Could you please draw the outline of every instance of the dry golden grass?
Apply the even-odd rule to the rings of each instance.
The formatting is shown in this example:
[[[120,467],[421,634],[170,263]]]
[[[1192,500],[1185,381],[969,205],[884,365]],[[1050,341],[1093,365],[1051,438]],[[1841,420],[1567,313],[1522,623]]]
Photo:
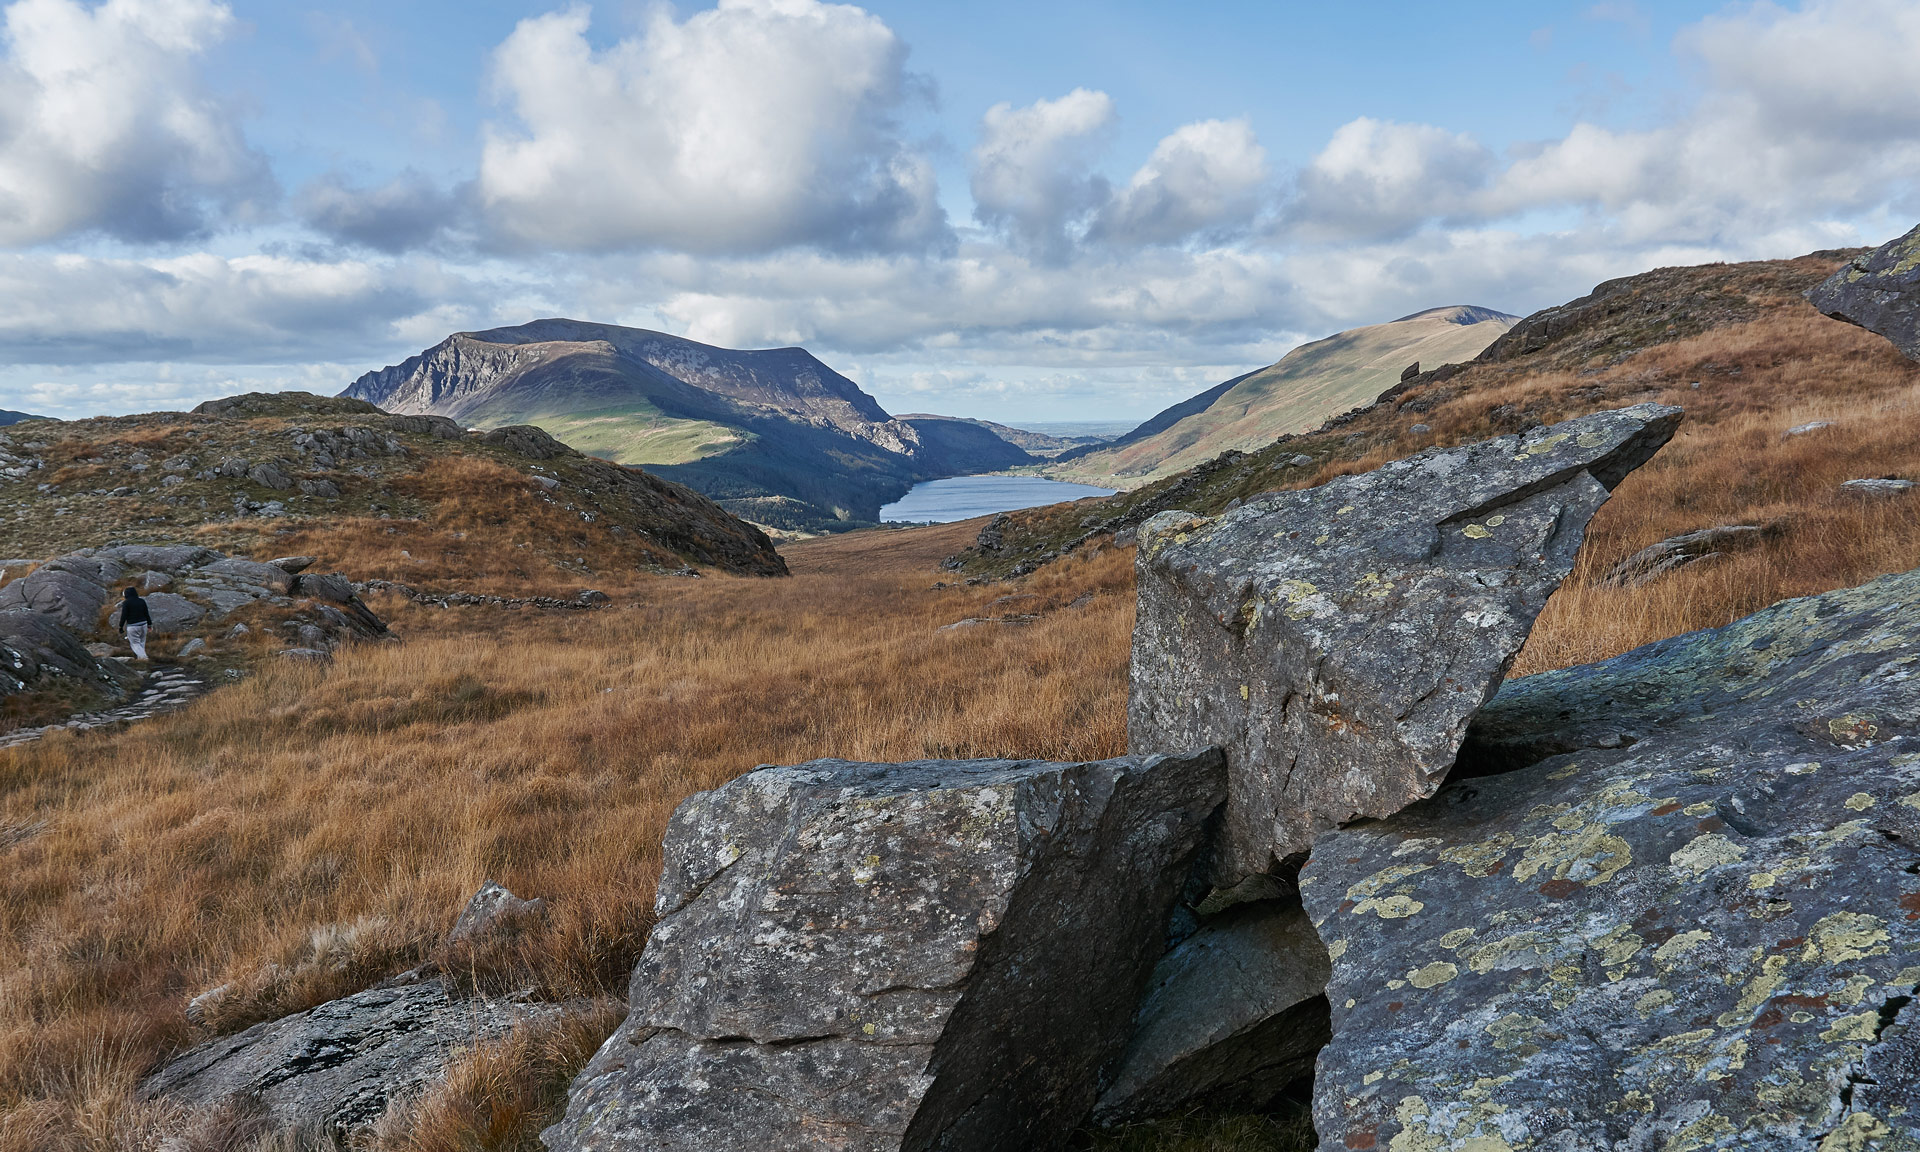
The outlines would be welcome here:
[[[1125,657],[1132,616],[1130,553],[1108,551],[1036,575],[1017,611],[1042,614],[1033,624],[936,631],[956,619],[997,614],[1005,586],[931,591],[937,572],[810,573],[785,580],[655,579],[623,588],[613,609],[567,615],[417,608],[392,598],[375,603],[406,641],[347,650],[330,670],[275,665],[176,714],[115,733],[67,734],[0,754],[0,828],[26,830],[0,837],[0,1150],[137,1147],[157,1113],[127,1104],[128,1089],[162,1056],[196,1040],[182,1013],[185,998],[222,982],[234,987],[213,1013],[222,1032],[356,990],[389,973],[436,957],[484,984],[535,982],[553,996],[619,995],[648,925],[663,822],[680,799],[759,764],[834,755],[877,760],[995,755],[1090,759],[1124,750]],[[439,957],[435,945],[468,893],[487,876],[551,903],[552,914],[507,957]]]

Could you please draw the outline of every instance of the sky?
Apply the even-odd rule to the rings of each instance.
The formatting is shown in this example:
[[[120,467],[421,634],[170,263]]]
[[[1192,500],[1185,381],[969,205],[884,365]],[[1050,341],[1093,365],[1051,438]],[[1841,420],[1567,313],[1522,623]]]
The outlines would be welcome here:
[[[1319,336],[1445,304],[1480,304],[1520,315],[1582,295],[1601,280],[1664,265],[1779,257],[1888,240],[1920,222],[1920,0],[1261,3],[1044,0],[846,5],[770,0],[699,4],[186,0],[15,0],[0,5],[0,407],[65,417],[174,408],[245,390],[328,392],[460,332],[556,315],[657,329],[728,347],[805,346],[896,411],[1027,421],[1135,420]]]

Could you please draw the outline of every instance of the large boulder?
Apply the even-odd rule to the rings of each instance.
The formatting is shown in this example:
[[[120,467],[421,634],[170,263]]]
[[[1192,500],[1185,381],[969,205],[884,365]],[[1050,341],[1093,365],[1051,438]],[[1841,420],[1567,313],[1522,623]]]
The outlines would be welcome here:
[[[1496,689],[1546,600],[1570,570],[1588,520],[1618,483],[1669,440],[1682,414],[1675,408],[1642,404],[1464,447],[1430,450],[1362,475],[1259,498],[1215,520],[1164,512],[1141,526],[1139,608],[1132,659],[1129,734],[1135,754],[1217,744],[1227,752],[1230,784],[1220,841],[1213,853],[1213,882],[1228,889],[1307,850],[1317,833],[1360,816],[1386,816],[1434,792],[1451,766],[1469,720]]]
[[[51,616],[28,608],[0,609],[0,698],[49,686],[55,680],[64,679],[86,688],[102,690],[119,697],[140,683],[141,677],[116,660],[97,660],[83,642]]]
[[[1361,1148],[1494,1152],[1510,1149],[1920,1148],[1920,832],[1920,571],[1839,592],[1782,603],[1724,628],[1673,638],[1602,663],[1510,683],[1477,719],[1454,784],[1396,816],[1323,835],[1300,878],[1305,903],[1332,955],[1332,1041],[1319,1057],[1314,1110],[1323,1152]]]
[[[199,574],[203,576],[216,576],[235,583],[263,588],[282,594],[289,592],[295,575],[276,565],[235,557],[218,560],[200,567]]]
[[[558,1018],[564,1006],[458,996],[440,979],[408,985],[372,989],[199,1045],[174,1058],[140,1085],[141,1099],[164,1099],[203,1110],[245,1100],[263,1105],[276,1126],[309,1139],[334,1140],[379,1118],[391,1100],[409,1098],[442,1077],[452,1061],[477,1046],[504,1036],[515,1027]]]
[[[1920,360],[1920,225],[1907,234],[1849,262],[1806,295],[1816,307],[1829,316],[1856,325],[1889,339],[1908,359]]]
[[[131,568],[155,570],[168,573],[177,573],[186,568],[222,559],[223,554],[208,548],[190,545],[126,545],[103,548],[96,551],[95,556],[114,559]]]
[[[165,592],[154,592],[144,596],[151,619],[151,630],[156,633],[179,632],[193,627],[207,615],[207,609],[181,595]],[[122,608],[117,605],[109,615],[109,626],[118,629]]]
[[[669,823],[656,926],[631,981],[631,1015],[574,1083],[565,1118],[542,1135],[554,1152],[783,1150],[1054,1149],[1092,1109],[1103,1075],[1123,1050],[1139,995],[1163,946],[1170,908],[1191,873],[1206,824],[1223,797],[1223,758],[1209,750],[1188,755],[1067,764],[1003,760],[865,765],[832,760],[758,770],[682,804]]]
[[[101,567],[83,559],[77,563],[63,557],[43,565],[27,575],[0,588],[0,611],[27,609],[50,616],[64,627],[83,634],[94,631],[110,598],[106,583],[117,578],[124,570],[113,564],[114,574],[100,579]]]

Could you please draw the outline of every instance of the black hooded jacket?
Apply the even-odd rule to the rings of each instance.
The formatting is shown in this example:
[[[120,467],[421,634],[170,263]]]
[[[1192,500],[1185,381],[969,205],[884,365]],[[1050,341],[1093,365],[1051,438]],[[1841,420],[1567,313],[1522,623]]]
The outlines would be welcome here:
[[[150,624],[151,616],[145,600],[132,588],[127,588],[121,609],[120,629],[123,633],[129,625],[142,624]]]

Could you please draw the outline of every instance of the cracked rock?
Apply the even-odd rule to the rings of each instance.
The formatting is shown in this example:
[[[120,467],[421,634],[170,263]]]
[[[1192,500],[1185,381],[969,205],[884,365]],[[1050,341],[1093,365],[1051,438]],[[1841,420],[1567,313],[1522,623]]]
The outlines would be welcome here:
[[[783,1150],[1054,1149],[1089,1113],[1103,1078],[1126,1044],[1136,1002],[1164,942],[1167,918],[1223,793],[1221,755],[1206,752],[1075,764],[999,760],[863,764],[832,760],[758,770],[682,804],[670,821],[656,906],[661,917],[631,980],[631,1015],[574,1083],[565,1118],[542,1135],[554,1152]]]
[[[1525,678],[1506,686],[1476,720],[1455,783],[1393,817],[1323,835],[1300,877],[1303,900],[1331,954],[1332,1040],[1319,1057],[1314,1110],[1323,1152],[1369,1147],[1491,1152],[1510,1149],[1779,1148],[1886,1150],[1920,1148],[1920,1079],[1909,1033],[1920,962],[1920,570],[1817,597],[1787,601],[1724,628],[1675,637],[1598,664]]]
[[[1682,414],[1676,408],[1640,404],[1459,448],[1437,449],[1314,488],[1262,496],[1215,520],[1167,511],[1142,524],[1129,711],[1129,743],[1136,754],[1217,744],[1228,753],[1229,797],[1213,862],[1213,883],[1226,889],[1307,849],[1317,833],[1360,816],[1387,816],[1438,789],[1473,715],[1494,692],[1548,597],[1570,571],[1588,520],[1623,478],[1671,438]]]
[[[558,1018],[564,1006],[456,996],[438,979],[406,986],[372,989],[205,1043],[174,1058],[140,1085],[141,1099],[163,1098],[202,1109],[249,1098],[263,1105],[278,1126],[303,1136],[334,1139],[378,1119],[390,1100],[409,1098],[440,1078],[456,1057],[477,1045],[502,1037],[519,1024]]]

